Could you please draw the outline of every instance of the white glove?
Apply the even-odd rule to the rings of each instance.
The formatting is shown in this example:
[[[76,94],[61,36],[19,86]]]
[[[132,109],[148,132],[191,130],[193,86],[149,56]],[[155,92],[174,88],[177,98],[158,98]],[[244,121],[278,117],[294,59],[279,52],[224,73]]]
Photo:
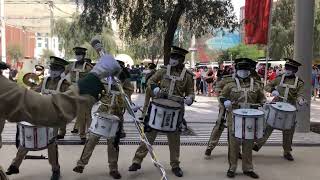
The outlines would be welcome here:
[[[91,71],[93,73],[97,75],[101,79],[109,76],[113,76],[118,74],[121,70],[121,68],[117,61],[110,55],[105,55],[101,57],[97,63],[93,68]]]
[[[160,89],[161,88],[157,87],[155,88],[154,88],[153,92],[154,96],[158,96],[159,92],[160,94]]]
[[[280,95],[278,91],[277,90],[273,90],[275,91],[272,91],[271,95],[274,97],[278,97]]]
[[[191,106],[193,103],[193,98],[189,96],[188,96],[184,99],[184,103],[189,106]]]
[[[301,106],[305,105],[306,103],[305,99],[303,98],[298,98],[298,104]]]
[[[226,100],[224,103],[225,108],[227,108],[227,109],[231,107],[232,106],[232,102],[230,100]]]

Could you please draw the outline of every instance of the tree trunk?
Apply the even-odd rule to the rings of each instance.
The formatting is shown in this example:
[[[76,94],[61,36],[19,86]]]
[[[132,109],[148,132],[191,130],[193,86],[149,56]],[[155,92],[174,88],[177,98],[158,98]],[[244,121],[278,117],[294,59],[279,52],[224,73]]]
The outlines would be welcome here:
[[[164,43],[164,64],[167,65],[169,61],[170,57],[170,53],[172,44],[174,37],[175,32],[177,28],[180,18],[184,12],[186,7],[185,4],[186,2],[183,0],[179,0],[177,5],[176,5],[169,22],[168,24],[168,28],[165,36]]]

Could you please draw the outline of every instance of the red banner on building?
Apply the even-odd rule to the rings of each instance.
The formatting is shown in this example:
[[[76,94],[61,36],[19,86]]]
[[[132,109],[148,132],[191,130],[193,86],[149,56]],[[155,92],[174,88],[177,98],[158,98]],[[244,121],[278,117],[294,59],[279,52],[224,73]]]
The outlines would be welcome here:
[[[270,16],[271,0],[246,0],[245,9],[245,43],[248,44],[267,44],[268,40],[268,32]]]

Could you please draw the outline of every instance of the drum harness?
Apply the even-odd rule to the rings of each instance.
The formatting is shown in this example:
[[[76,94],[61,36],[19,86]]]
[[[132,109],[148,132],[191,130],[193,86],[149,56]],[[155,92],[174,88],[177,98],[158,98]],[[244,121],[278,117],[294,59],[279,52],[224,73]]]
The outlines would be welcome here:
[[[130,101],[129,97],[125,94],[125,93],[122,86],[120,81],[117,77],[113,76],[111,76],[107,78],[108,80],[108,90],[110,86],[110,90],[113,83],[117,88],[119,90],[120,94],[124,101],[125,102],[127,111],[129,115],[131,115],[135,125],[138,131],[140,138],[140,139],[146,146],[151,157],[151,159],[154,164],[159,170],[161,174],[161,180],[168,180],[164,166],[161,164],[160,163],[151,144],[149,142],[144,131],[144,127],[143,123],[138,120],[132,107],[135,105]],[[100,56],[104,55],[104,53],[101,53]]]
[[[75,82],[79,82],[78,81],[80,78],[80,73],[84,73],[87,71],[85,70],[87,63],[89,66],[89,63],[85,62],[83,63],[82,68],[76,68],[76,66],[77,62],[74,62],[72,66],[71,72],[74,73],[75,73],[76,77]],[[72,78],[71,79],[72,81]]]
[[[49,77],[46,77],[43,82],[41,89],[41,94],[49,95],[50,94],[56,94],[62,91],[59,90],[61,90],[61,86],[64,80],[66,80],[65,78],[61,78],[59,81],[57,86],[55,90],[50,89],[46,88]]]
[[[285,75],[282,75],[282,76],[279,86],[285,88],[285,90],[284,97],[280,97],[283,98],[284,102],[287,102],[288,98],[289,92],[290,89],[294,89],[298,87],[297,86],[299,78],[297,76],[295,79],[295,83],[293,85],[287,84],[284,83],[285,77]]]

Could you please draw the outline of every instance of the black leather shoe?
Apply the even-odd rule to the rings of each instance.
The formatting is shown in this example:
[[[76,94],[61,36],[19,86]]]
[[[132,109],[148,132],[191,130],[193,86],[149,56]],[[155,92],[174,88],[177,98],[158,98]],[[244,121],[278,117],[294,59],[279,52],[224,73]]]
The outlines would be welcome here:
[[[284,158],[288,160],[289,161],[294,161],[294,159],[291,153],[285,153],[284,156]]]
[[[76,134],[80,131],[77,129],[73,129],[71,132],[71,133]]]
[[[129,167],[129,171],[136,171],[140,169],[141,169],[141,165],[136,163],[134,163]]]
[[[12,165],[11,164],[6,173],[6,175],[19,174],[19,168],[16,167]]]
[[[207,156],[211,156],[211,154],[212,150],[210,149],[206,149],[205,154]]]
[[[238,158],[242,160],[242,155],[239,151]]]
[[[53,171],[51,178],[51,180],[59,180],[60,178],[60,170],[56,171]]]
[[[259,176],[254,172],[252,171],[248,171],[250,172],[244,172],[244,174],[254,179],[259,179]]]
[[[79,173],[83,173],[84,167],[80,166],[76,166],[73,170],[75,172]]]
[[[115,179],[121,179],[121,173],[120,175],[119,171],[110,171],[109,175]]]
[[[235,176],[235,172],[234,172],[230,170],[228,170],[227,175],[227,177],[232,178],[236,177]]]
[[[181,168],[179,167],[174,167],[176,168],[172,168],[172,172],[176,175],[175,176],[179,177],[183,177],[183,172]]]
[[[253,147],[253,150],[257,152],[261,149],[259,148],[258,145],[255,144]]]
[[[57,139],[59,140],[60,139],[64,139],[64,135],[57,135]]]

